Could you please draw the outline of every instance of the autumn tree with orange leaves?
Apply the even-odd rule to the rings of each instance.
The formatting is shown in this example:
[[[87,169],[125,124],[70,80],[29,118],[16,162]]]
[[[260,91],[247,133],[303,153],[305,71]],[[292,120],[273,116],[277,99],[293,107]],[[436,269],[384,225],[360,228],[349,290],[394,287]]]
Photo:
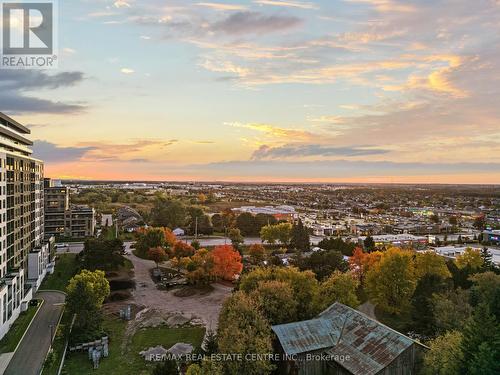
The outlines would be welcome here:
[[[235,250],[233,246],[229,245],[222,245],[220,246],[216,246],[212,252],[212,255],[214,259],[214,266],[215,275],[221,279],[230,281],[234,280],[235,276],[241,273],[243,267],[242,262],[242,258],[238,251]]]
[[[148,258],[156,263],[156,267],[158,268],[159,264],[160,263],[164,261],[168,258],[165,250],[161,247],[156,247],[148,250]]]
[[[179,258],[190,257],[195,254],[195,249],[190,245],[186,243],[181,241],[176,241],[171,251],[171,257],[174,258]]]
[[[352,255],[349,259],[349,263],[350,269],[358,279],[362,285],[363,284],[366,273],[376,264],[379,262],[382,256],[382,252],[377,251],[369,253],[364,252],[361,247],[356,247]]]

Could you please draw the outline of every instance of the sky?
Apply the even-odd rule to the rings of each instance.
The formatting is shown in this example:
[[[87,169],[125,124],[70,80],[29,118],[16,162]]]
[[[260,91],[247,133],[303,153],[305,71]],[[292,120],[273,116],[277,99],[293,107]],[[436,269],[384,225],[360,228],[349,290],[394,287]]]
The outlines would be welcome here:
[[[184,0],[59,0],[59,68],[51,70],[0,70],[0,109],[31,129],[35,155],[45,161],[45,175],[56,178],[126,180],[176,180],[294,182],[451,183],[500,183],[500,0],[329,0],[315,1],[271,0],[194,1]]]

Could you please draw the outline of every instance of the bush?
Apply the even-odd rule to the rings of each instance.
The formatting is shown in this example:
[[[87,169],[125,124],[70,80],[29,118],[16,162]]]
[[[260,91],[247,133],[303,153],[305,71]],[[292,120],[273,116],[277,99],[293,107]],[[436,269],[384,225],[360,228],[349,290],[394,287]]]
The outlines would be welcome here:
[[[125,278],[121,278],[123,279],[115,279],[109,280],[109,283],[111,291],[123,290],[127,289],[131,289],[135,288],[135,281],[131,279]]]

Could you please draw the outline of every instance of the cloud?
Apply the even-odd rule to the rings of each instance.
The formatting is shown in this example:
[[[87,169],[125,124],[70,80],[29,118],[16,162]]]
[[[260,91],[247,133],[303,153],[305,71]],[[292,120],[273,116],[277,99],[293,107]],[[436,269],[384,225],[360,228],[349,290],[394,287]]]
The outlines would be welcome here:
[[[272,147],[265,145],[262,146],[252,154],[252,159],[256,160],[265,159],[283,159],[283,158],[319,156],[325,157],[340,156],[346,156],[350,157],[372,155],[378,155],[387,153],[390,151],[370,146],[339,147],[317,144],[287,144],[287,145],[276,147]]]
[[[322,135],[318,135],[306,130],[300,129],[295,129],[283,128],[274,126],[267,124],[251,123],[247,123],[232,122],[224,124],[237,128],[241,128],[253,130],[258,132],[263,133],[267,136],[275,138],[282,138],[288,140],[299,140],[303,141],[316,139],[325,137]]]
[[[138,163],[151,162],[151,160],[141,156],[149,151],[154,150],[164,151],[165,148],[173,145],[179,141],[174,139],[168,140],[144,139],[140,139],[125,143],[113,143],[96,141],[92,142],[81,142],[74,146],[62,146],[43,140],[35,140],[33,148],[35,157],[48,162],[55,163],[65,163],[74,161],[81,163],[106,162],[133,162]]]
[[[51,90],[63,87],[71,87],[83,81],[85,75],[81,72],[63,72],[50,75],[42,71],[36,70],[0,70],[0,87],[2,90],[27,91],[33,89],[49,89]]]
[[[131,7],[130,3],[124,0],[116,0],[113,4],[115,8],[129,8]]]
[[[34,93],[39,96],[41,90],[54,90],[68,87],[72,87],[83,81],[84,77],[83,72],[63,72],[55,74],[48,74],[42,71],[32,70],[0,70],[0,102],[5,111],[13,114],[28,113],[44,113],[65,114],[83,112],[87,107],[81,103],[71,103],[46,99],[28,95],[28,93]]]
[[[283,7],[287,7],[305,9],[318,9],[318,6],[314,4],[307,2],[290,1],[270,0],[255,0],[254,2],[255,4],[266,5]]]
[[[79,160],[87,153],[95,149],[95,147],[66,147],[55,144],[48,141],[42,140],[35,140],[33,145],[34,157],[38,158],[44,161],[54,163],[59,163],[75,161]]]
[[[123,68],[119,71],[124,74],[125,74],[129,75],[127,74],[131,74],[135,73],[135,70],[134,70],[130,68]]]
[[[269,15],[258,12],[248,11],[233,13],[225,19],[212,24],[211,29],[215,31],[220,31],[231,35],[254,34],[264,34],[288,30],[296,27],[302,24],[302,20],[296,17],[291,16],[273,15]]]
[[[211,2],[200,2],[198,3],[194,4],[198,6],[210,8],[219,11],[223,11],[228,10],[232,11],[233,10],[242,10],[246,9],[246,7],[242,5],[234,4],[221,3]]]

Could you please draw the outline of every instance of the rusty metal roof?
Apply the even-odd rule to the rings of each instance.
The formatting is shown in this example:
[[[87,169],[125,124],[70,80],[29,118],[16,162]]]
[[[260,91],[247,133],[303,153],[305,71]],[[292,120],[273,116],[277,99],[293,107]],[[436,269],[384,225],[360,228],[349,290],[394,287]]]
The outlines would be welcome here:
[[[339,303],[335,303],[319,315],[317,319],[281,325],[271,327],[278,337],[278,338],[286,354],[292,355],[301,353],[322,350],[351,373],[357,375],[369,375],[374,374],[386,367],[405,350],[416,342],[411,339],[372,319],[356,310]],[[340,362],[336,360],[336,356],[348,356],[350,360]]]

